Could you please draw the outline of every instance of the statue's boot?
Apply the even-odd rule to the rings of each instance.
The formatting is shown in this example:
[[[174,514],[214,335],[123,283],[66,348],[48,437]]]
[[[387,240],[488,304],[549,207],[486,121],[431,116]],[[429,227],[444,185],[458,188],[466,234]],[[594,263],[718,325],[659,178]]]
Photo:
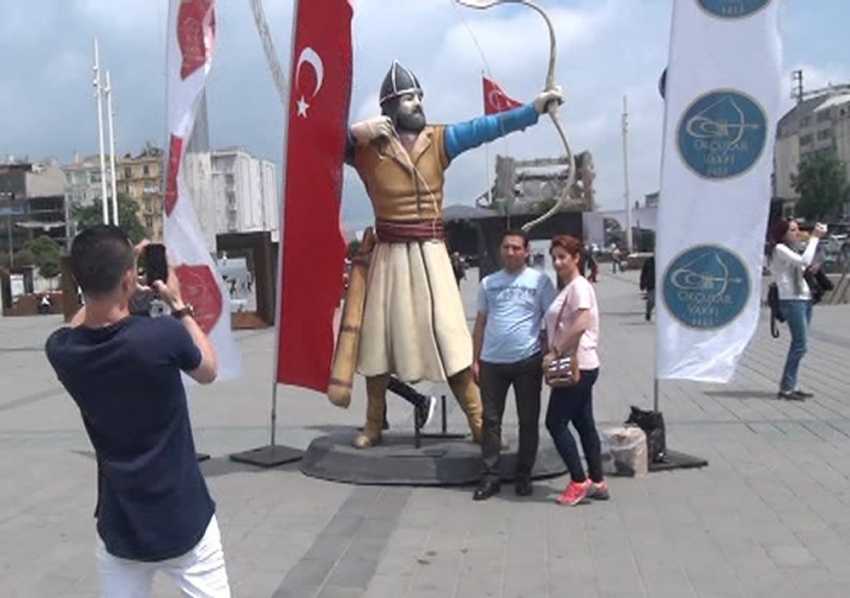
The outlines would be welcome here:
[[[460,406],[466,415],[471,433],[473,442],[480,443],[482,436],[483,410],[478,386],[475,384],[471,369],[468,368],[450,377],[448,381],[454,395]]]
[[[358,448],[367,448],[381,443],[386,407],[386,393],[390,375],[380,375],[366,378],[367,401],[366,422],[361,432],[355,437],[354,446]]]

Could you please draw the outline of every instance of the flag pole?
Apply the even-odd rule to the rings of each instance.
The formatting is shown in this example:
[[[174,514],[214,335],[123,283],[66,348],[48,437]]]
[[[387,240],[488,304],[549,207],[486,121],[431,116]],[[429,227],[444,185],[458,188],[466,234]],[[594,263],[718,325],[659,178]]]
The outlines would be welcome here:
[[[99,51],[98,41],[96,37],[93,44],[94,50],[94,66],[93,64],[95,93],[97,108],[97,121],[98,127],[100,168],[101,178],[102,210],[103,224],[109,224],[105,156],[103,122],[103,87],[101,81]]]
[[[632,211],[630,195],[629,174],[628,136],[629,120],[627,96],[623,96],[622,132],[623,157],[624,175],[624,194],[626,225],[626,234],[627,250],[628,254],[632,254],[633,248]]]
[[[301,460],[305,451],[277,444],[276,439],[278,392],[280,333],[282,314],[282,286],[284,234],[284,220],[285,216],[288,143],[291,96],[291,84],[285,90],[283,108],[285,116],[284,122],[281,200],[279,204],[279,222],[276,279],[275,310],[275,349],[273,355],[273,369],[270,421],[270,441],[269,445],[230,455],[231,461],[267,468],[271,468]],[[296,0],[293,13],[290,57],[295,55],[296,38],[300,0]]]

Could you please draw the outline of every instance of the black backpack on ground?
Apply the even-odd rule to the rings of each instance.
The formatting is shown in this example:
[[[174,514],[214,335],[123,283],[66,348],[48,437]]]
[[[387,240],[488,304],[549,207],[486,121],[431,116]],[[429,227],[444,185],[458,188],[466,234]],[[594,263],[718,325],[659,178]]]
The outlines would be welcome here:
[[[635,425],[642,429],[646,436],[649,463],[664,463],[667,457],[666,438],[666,433],[663,415],[661,412],[643,410],[635,406],[631,406],[629,416],[625,423]]]

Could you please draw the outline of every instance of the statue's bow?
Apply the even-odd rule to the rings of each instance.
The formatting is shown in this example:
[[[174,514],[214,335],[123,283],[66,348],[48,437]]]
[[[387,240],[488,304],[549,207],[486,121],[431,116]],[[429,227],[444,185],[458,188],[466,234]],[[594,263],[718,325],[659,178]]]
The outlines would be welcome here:
[[[556,102],[552,102],[548,109],[550,117],[564,145],[568,167],[568,179],[564,189],[557,202],[548,211],[537,218],[525,224],[522,228],[526,231],[550,218],[564,207],[568,201],[571,190],[576,180],[575,163],[569,141],[560,119],[559,107]],[[555,89],[555,78],[557,51],[557,46],[554,27],[547,13],[537,4],[531,0],[454,0],[459,4],[470,8],[485,9],[504,4],[523,4],[533,9],[541,15],[548,26],[550,38],[550,57],[545,90]]]

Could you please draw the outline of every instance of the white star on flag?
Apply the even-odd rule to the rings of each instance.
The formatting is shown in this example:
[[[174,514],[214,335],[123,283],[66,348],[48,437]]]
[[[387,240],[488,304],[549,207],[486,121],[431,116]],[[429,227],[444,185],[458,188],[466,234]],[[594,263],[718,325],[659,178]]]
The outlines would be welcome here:
[[[302,96],[297,103],[297,108],[298,116],[303,118],[307,118],[307,111],[310,106],[305,100],[306,99]]]

